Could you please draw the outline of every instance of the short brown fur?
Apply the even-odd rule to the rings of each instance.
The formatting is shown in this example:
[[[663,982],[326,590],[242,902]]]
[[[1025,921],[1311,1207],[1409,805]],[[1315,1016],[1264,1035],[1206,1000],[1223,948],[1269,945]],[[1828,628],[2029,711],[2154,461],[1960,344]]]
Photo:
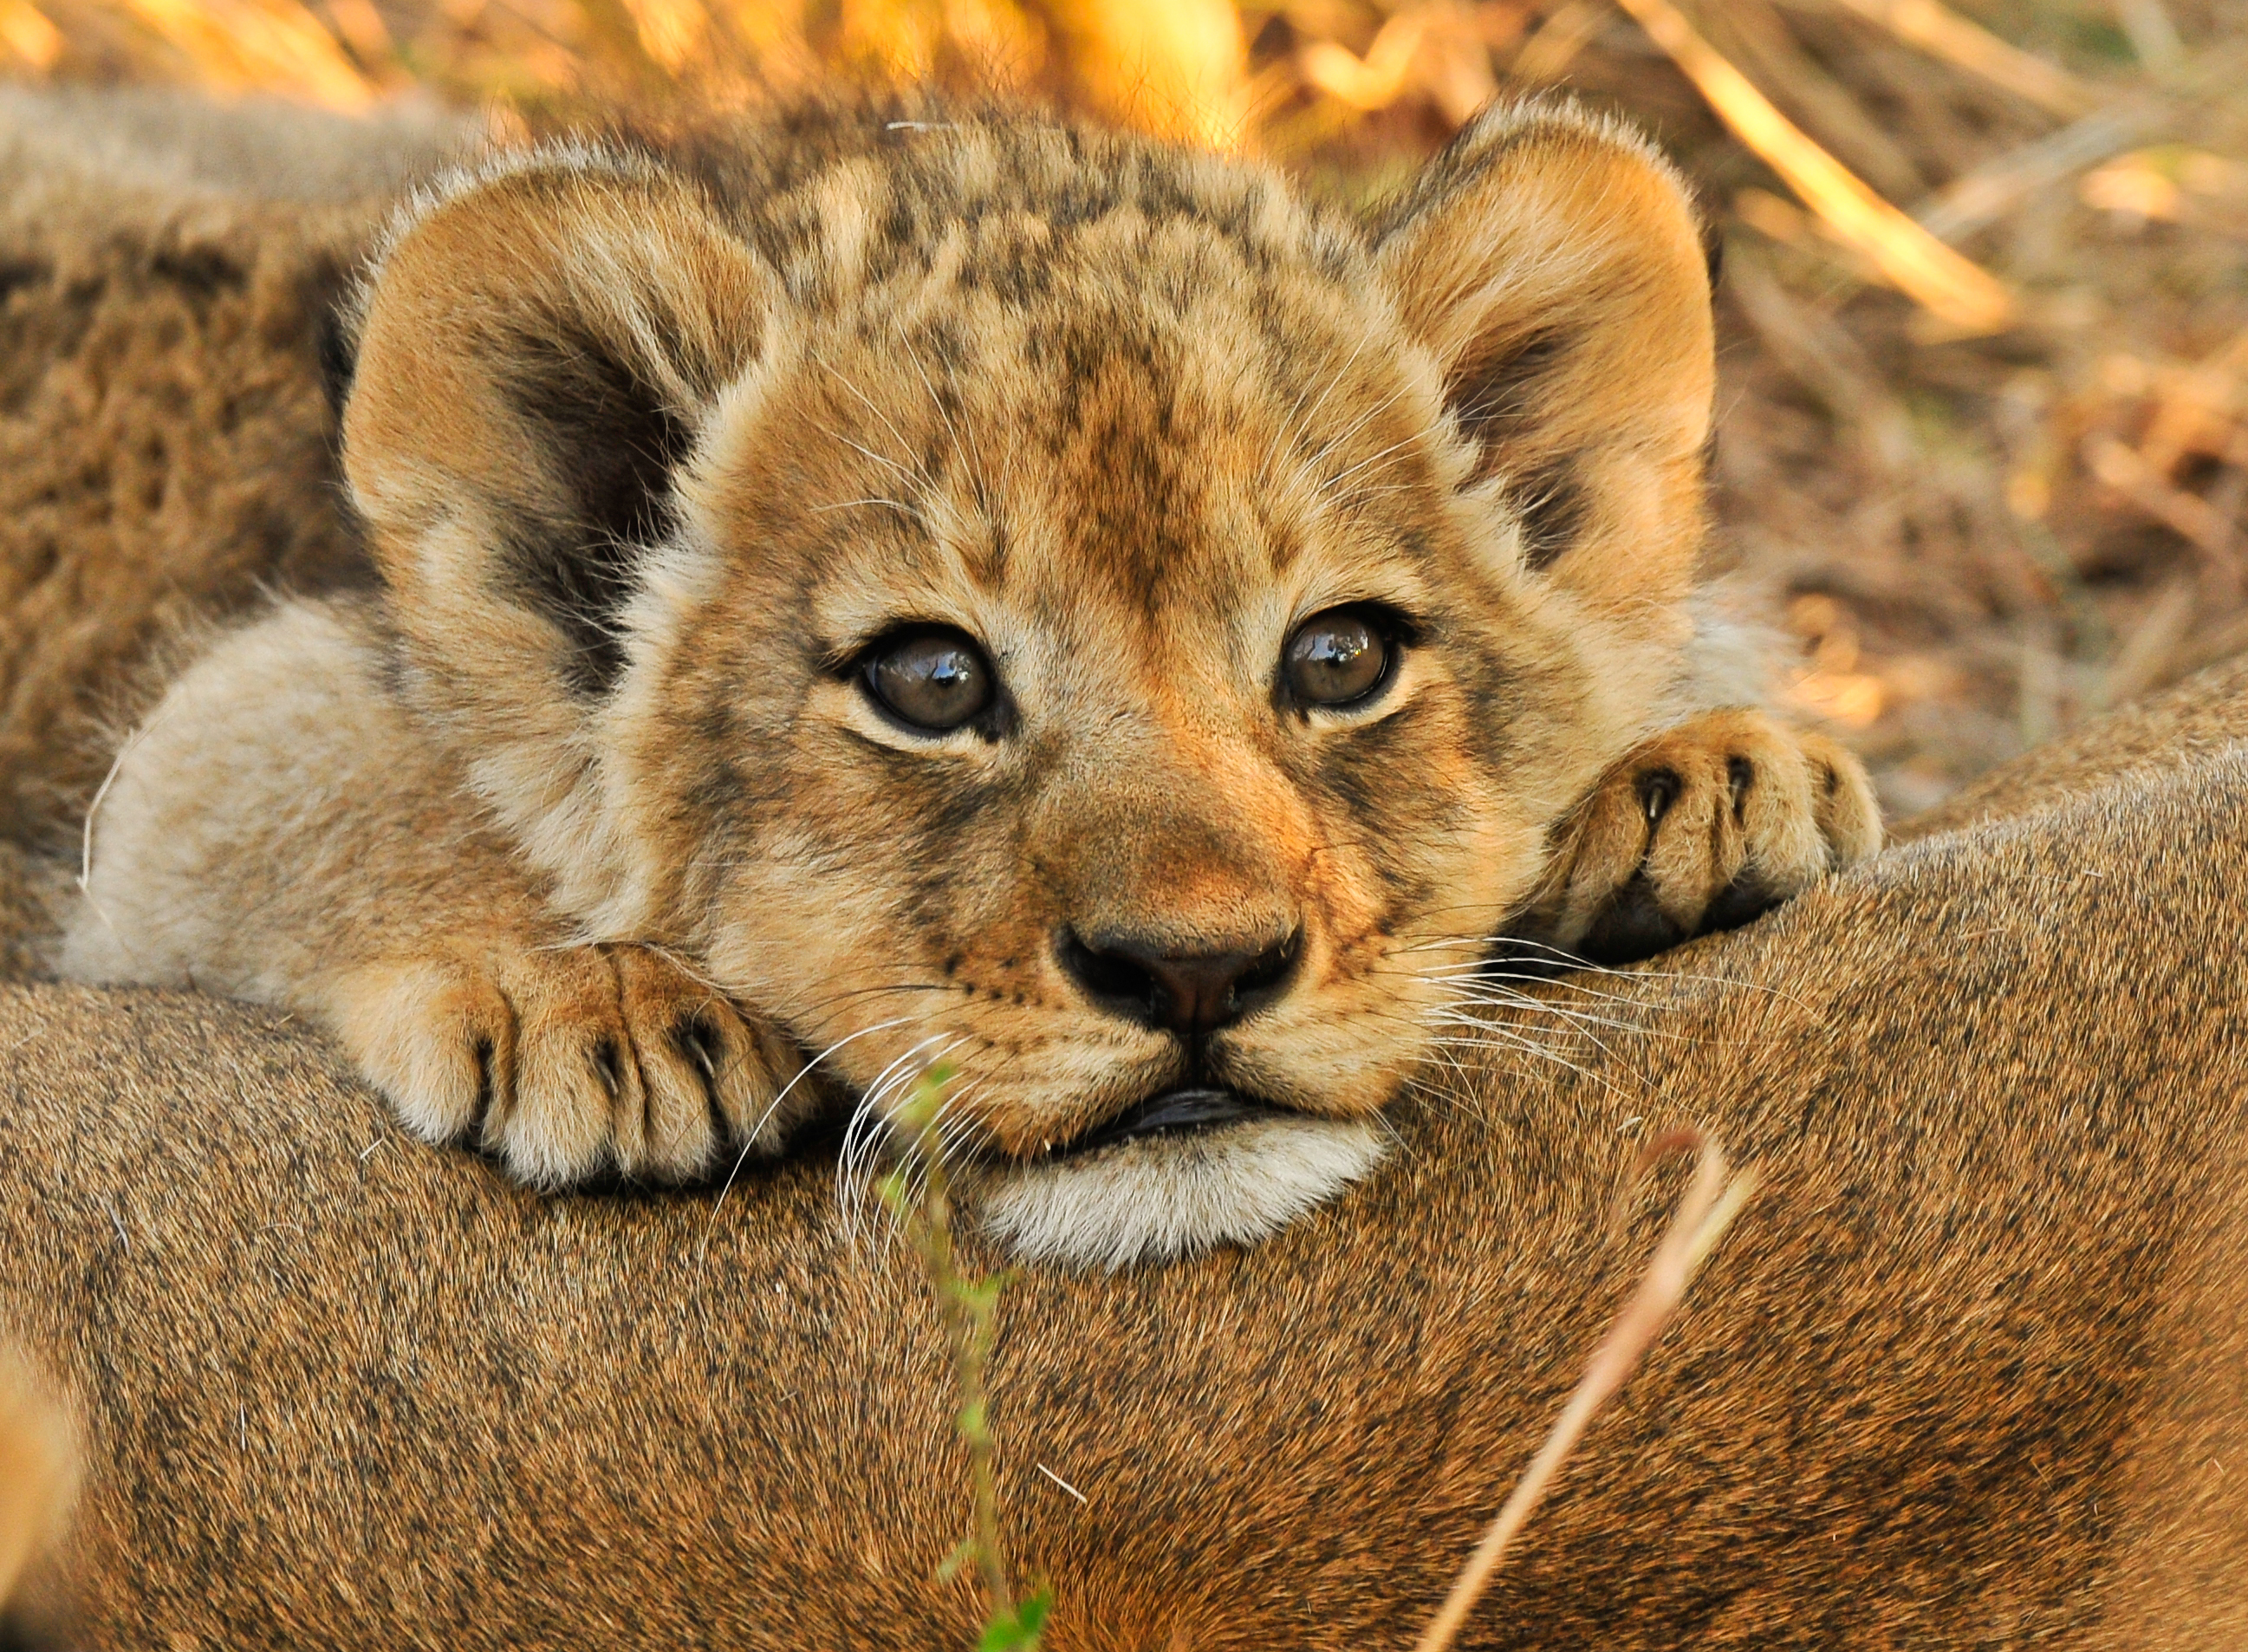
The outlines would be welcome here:
[[[226,115],[165,94],[33,94],[0,91],[0,837],[50,844],[70,838],[111,756],[94,731],[131,696],[120,692],[139,663],[182,627],[257,607],[274,583],[315,589],[367,578],[363,559],[342,524],[332,452],[335,432],[319,372],[319,326],[402,178],[428,168],[456,133],[438,121],[374,126],[251,106]]]
[[[1648,1249],[1661,1191],[1616,1231],[1607,1211],[1636,1143],[1669,1122],[1702,1122],[1765,1182],[1643,1372],[1600,1423],[1470,1626],[1470,1646],[2231,1648],[2248,1634],[2247,1117],[2248,667],[2229,667],[1988,784],[1943,826],[1809,891],[1769,919],[1638,970],[1544,988],[1424,1073],[1388,1169],[1260,1248],[1091,1280],[1032,1270],[1005,1295],[994,1374],[1005,1526],[1022,1567],[1055,1585],[1054,1649],[1361,1647],[1408,1639],[1529,1454]],[[911,1262],[877,1235],[846,1237],[823,1161],[757,1171],[730,1196],[541,1199],[405,1140],[321,1039],[264,1013],[188,995],[24,985],[0,993],[0,1325],[81,1396],[93,1471],[74,1543],[85,1644],[863,1647],[966,1645],[977,1612],[967,1585],[931,1580],[968,1518],[939,1331]],[[1491,1049],[1511,1028],[1559,1061]]]

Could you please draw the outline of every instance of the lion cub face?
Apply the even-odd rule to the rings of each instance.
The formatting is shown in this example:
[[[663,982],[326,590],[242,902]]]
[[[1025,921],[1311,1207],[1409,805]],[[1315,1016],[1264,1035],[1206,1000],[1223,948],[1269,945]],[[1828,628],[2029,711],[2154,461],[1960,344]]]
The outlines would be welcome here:
[[[1306,210],[1268,173],[1101,134],[977,122],[868,133],[742,200],[723,151],[659,162],[562,153],[489,173],[425,202],[389,248],[368,292],[346,431],[347,471],[382,560],[413,701],[590,930],[681,948],[884,1115],[935,1063],[951,1070],[943,1139],[983,1176],[988,1216],[1024,1250],[1114,1259],[1262,1232],[1373,1162],[1379,1110],[1424,1052],[1446,977],[1528,892],[1552,822],[1641,729],[1675,664],[1710,388],[1707,291],[1692,219],[1669,171],[1631,141],[1567,111],[1488,116],[1439,161],[1378,231]]]

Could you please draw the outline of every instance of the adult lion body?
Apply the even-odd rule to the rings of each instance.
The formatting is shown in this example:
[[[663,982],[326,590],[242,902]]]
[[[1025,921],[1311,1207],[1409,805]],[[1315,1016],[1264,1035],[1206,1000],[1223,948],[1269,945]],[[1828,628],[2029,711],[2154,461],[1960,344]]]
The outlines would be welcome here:
[[[2017,770],[1903,846],[1655,969],[1541,991],[1541,1002],[1600,1014],[1586,1033],[1531,1009],[1496,1016],[1564,1061],[1467,1048],[1429,1073],[1390,1169],[1261,1248],[1092,1281],[1032,1272],[1007,1292],[993,1376],[1005,1525],[1020,1564],[1056,1587],[1055,1649],[1399,1644],[1429,1608],[1540,1435],[1644,1255],[1658,1200],[1614,1233],[1607,1209],[1637,1140],[1671,1121],[1705,1123],[1765,1181],[1679,1321],[1590,1440],[1471,1624],[1469,1644],[1552,1647],[2231,1647],[2248,1633],[2248,668],[2232,667]],[[875,1231],[846,1239],[822,1162],[759,1171],[756,1196],[538,1199],[463,1158],[415,1150],[318,1038],[258,1013],[186,996],[24,985],[0,998],[0,1322],[80,1400],[92,1456],[77,1538],[88,1644],[942,1646],[970,1638],[973,1601],[931,1573],[965,1526],[967,1498],[939,1332],[915,1269]]]

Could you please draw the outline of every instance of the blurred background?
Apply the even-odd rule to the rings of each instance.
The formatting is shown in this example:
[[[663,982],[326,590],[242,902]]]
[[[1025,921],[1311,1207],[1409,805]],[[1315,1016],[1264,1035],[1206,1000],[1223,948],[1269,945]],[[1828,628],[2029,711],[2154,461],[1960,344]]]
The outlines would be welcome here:
[[[2248,0],[0,0],[0,73],[17,80],[169,84],[359,110],[412,98],[479,109],[496,134],[520,134],[616,104],[736,107],[822,79],[1013,91],[1278,161],[1321,191],[1358,201],[1379,196],[1495,93],[1559,87],[1638,120],[1683,161],[1726,232],[1715,559],[1788,634],[1785,693],[1867,756],[1892,816],[1929,805],[1984,767],[2248,643]]]

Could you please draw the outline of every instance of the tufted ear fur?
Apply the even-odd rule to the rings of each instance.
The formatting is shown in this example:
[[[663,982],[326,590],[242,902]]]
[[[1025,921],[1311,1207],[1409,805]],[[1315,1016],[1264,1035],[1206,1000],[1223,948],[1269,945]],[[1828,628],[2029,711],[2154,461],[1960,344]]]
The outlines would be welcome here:
[[[722,226],[694,187],[646,163],[603,154],[552,150],[468,180],[417,206],[381,257],[363,300],[344,425],[345,473],[371,535],[417,704],[454,731],[474,779],[538,861],[565,877],[599,846],[599,751],[592,724],[627,665],[626,617],[644,557],[672,531],[672,484],[717,395],[746,369],[772,321],[778,285],[757,256]]]
[[[1677,174],[1646,143],[1617,125],[1554,102],[1488,109],[1424,170],[1381,232],[1378,256],[1407,330],[1436,355],[1451,414],[1475,452],[1470,484],[1498,489],[1522,522],[1525,560],[1598,605],[1619,610],[1672,602],[1687,588],[1703,528],[1703,455],[1709,428],[1715,370],[1709,271],[1696,216]]]

